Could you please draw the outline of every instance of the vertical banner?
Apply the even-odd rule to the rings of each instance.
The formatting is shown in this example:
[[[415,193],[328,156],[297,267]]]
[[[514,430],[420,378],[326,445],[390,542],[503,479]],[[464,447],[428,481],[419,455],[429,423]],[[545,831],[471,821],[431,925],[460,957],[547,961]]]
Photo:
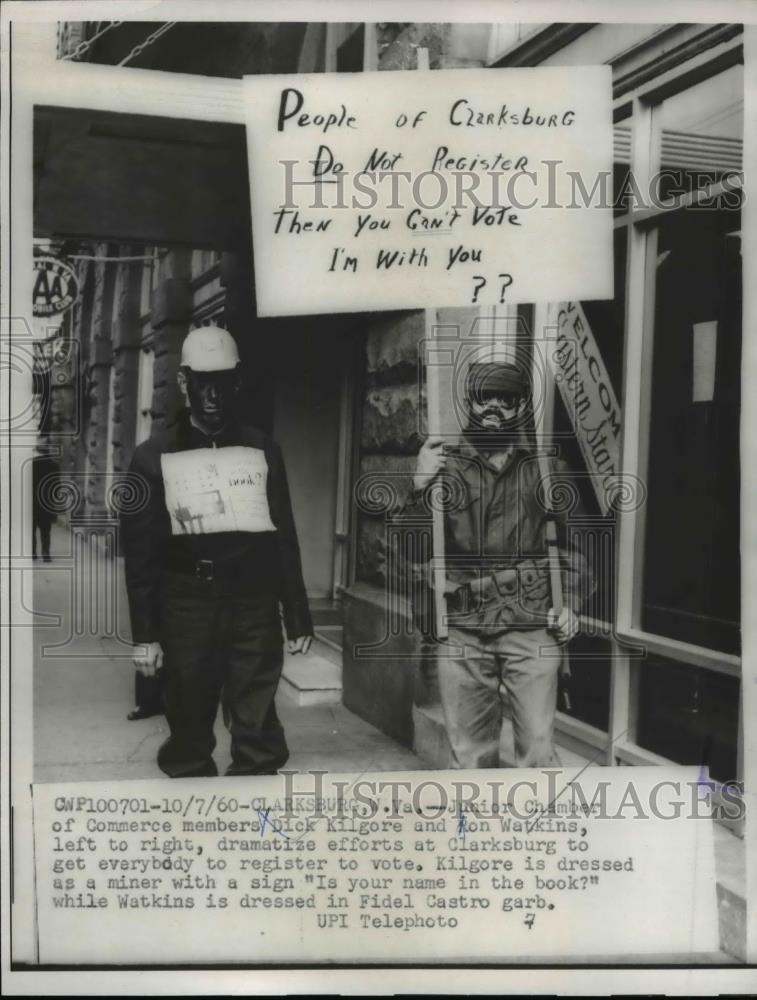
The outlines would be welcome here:
[[[579,302],[572,301],[551,305],[548,312],[548,328],[552,337],[547,352],[548,361],[574,429],[602,511],[607,513],[620,470],[621,410],[593,333]]]

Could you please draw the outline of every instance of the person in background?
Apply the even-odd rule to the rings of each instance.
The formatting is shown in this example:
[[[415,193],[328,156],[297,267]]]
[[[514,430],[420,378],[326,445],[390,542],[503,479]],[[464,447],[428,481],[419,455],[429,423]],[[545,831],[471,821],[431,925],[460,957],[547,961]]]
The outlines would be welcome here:
[[[33,520],[32,558],[37,560],[37,536],[39,532],[41,555],[44,562],[51,562],[51,530],[55,517],[50,500],[54,497],[59,477],[59,467],[50,454],[49,446],[45,443],[37,445],[37,453],[32,460]]]

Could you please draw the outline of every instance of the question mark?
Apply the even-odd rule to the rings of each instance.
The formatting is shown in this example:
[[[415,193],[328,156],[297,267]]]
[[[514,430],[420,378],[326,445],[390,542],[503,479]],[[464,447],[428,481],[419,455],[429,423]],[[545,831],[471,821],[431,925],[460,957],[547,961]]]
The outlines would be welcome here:
[[[582,876],[583,883],[583,887],[584,891],[587,887],[588,881],[588,876]]]
[[[477,302],[477,297],[479,292],[486,284],[486,280],[483,276],[477,275],[473,276],[474,281],[479,281],[478,285],[474,288],[474,292],[472,301],[475,305]]]
[[[505,279],[502,284],[500,296],[500,304],[504,303],[505,299],[506,289],[512,284],[514,279],[510,273],[506,273],[504,274],[499,274],[498,277]]]

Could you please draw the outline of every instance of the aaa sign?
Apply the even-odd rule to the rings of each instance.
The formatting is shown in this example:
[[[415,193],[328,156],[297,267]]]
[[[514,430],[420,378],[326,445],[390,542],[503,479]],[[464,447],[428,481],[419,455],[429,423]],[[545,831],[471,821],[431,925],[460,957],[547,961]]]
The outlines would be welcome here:
[[[34,257],[34,268],[35,276],[33,294],[33,315],[37,317],[49,317],[61,314],[71,307],[79,296],[79,286],[76,274],[70,264],[59,258],[48,255],[40,255]]]

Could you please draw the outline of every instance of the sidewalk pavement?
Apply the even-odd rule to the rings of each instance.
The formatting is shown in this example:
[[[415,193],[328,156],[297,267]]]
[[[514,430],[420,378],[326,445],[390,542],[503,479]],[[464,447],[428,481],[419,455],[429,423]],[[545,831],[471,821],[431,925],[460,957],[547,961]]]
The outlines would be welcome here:
[[[56,525],[53,532],[51,563],[36,561],[34,573],[34,611],[40,618],[35,628],[34,691],[34,781],[39,782],[66,782],[82,780],[114,780],[164,777],[156,763],[157,749],[169,733],[164,716],[127,722],[127,714],[134,704],[134,680],[122,565],[93,548],[89,553],[89,573],[74,572],[71,537],[64,526]],[[429,764],[340,705],[299,706],[282,685],[275,700],[291,751],[287,769],[302,771],[353,772],[415,770],[427,769]],[[216,762],[222,774],[229,763],[229,738],[219,712],[216,722]],[[85,577],[92,581],[82,600],[78,582]],[[315,668],[320,658],[312,652],[307,655]],[[81,627],[72,630],[74,619]]]
[[[121,564],[92,551],[92,575],[97,585],[86,593],[88,600],[79,606],[80,634],[71,636],[75,591],[70,537],[64,528],[55,527],[52,550],[55,556],[51,563],[37,562],[34,572],[34,612],[43,619],[46,614],[53,617],[35,627],[34,696],[34,781],[39,782],[105,781],[163,777],[155,762],[157,749],[168,733],[163,716],[131,722],[125,717],[133,705],[134,678]],[[299,706],[282,685],[277,696],[277,706],[292,754],[286,768],[297,771],[320,770],[334,773],[427,770],[430,765],[340,705]],[[715,853],[723,952],[710,958],[719,963],[745,959],[746,904],[744,898],[745,862],[743,841],[715,823]],[[229,763],[228,737],[219,714],[216,724],[216,762],[221,773]],[[315,667],[320,658],[311,653]]]

